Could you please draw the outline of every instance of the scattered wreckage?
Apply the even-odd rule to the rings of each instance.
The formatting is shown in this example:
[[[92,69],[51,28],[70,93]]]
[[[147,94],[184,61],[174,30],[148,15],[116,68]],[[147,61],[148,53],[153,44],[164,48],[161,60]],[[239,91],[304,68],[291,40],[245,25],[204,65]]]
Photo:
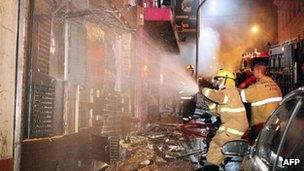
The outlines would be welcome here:
[[[184,124],[178,123],[162,122],[158,122],[151,124],[147,124],[143,130],[128,136],[120,140],[119,147],[120,155],[120,159],[111,164],[106,170],[117,170],[121,171],[130,170],[138,170],[142,171],[151,170],[194,170],[201,167],[200,162],[206,152],[208,144],[214,135],[217,128],[211,123],[207,123],[197,120],[193,120]]]

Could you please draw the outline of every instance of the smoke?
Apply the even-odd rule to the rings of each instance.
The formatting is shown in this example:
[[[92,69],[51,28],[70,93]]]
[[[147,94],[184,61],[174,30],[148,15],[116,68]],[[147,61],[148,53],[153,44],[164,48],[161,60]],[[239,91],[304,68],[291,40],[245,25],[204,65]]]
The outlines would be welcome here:
[[[220,63],[219,66],[223,68],[226,68],[232,70],[232,71],[237,69],[241,66],[242,54],[244,53],[252,47],[254,47],[255,42],[246,37],[239,28],[235,28],[230,26],[225,26],[227,27],[223,27],[223,31],[221,39],[222,45],[220,46],[219,59]]]
[[[209,75],[219,68],[226,68],[230,70],[236,70],[241,66],[242,54],[246,52],[252,52],[256,47],[258,51],[267,51],[267,42],[276,43],[277,25],[276,20],[276,10],[275,6],[271,1],[253,0],[244,1],[242,0],[232,0],[228,1],[224,0],[215,0],[213,1],[207,1],[207,2],[202,9],[200,15],[201,16],[200,21],[201,32],[200,41],[200,66],[203,70],[198,69],[202,74]],[[253,25],[259,25],[259,32],[253,34],[250,30]]]
[[[185,67],[182,63],[179,56],[175,55],[175,56],[171,55],[169,56],[164,56],[161,60],[161,65],[162,63],[161,69],[162,79],[167,81],[166,82],[162,81],[161,82],[162,86],[165,86],[167,90],[174,92],[178,92],[181,94],[185,94],[192,95],[198,92],[198,86],[195,81],[193,77],[185,72]]]
[[[257,47],[261,52],[263,49],[259,47],[265,47],[270,38],[269,36],[265,36],[265,31],[270,32],[271,35],[275,34],[274,29],[270,29],[270,26],[266,27],[268,23],[273,23],[274,18],[272,12],[268,12],[267,9],[274,8],[270,1],[267,4],[252,0],[245,1],[239,0],[233,0],[229,1],[221,0],[215,0],[213,1],[208,1],[201,11],[199,43],[199,55],[198,74],[204,77],[212,77],[218,69],[225,68],[233,71],[237,69],[241,66],[242,54],[249,51],[253,51]],[[153,55],[161,56],[161,59],[155,57],[154,59],[161,60],[161,80],[163,80],[163,85],[171,91],[178,91],[183,88],[177,85],[182,85],[187,82],[189,89],[196,90],[197,86],[191,77],[185,73],[185,64],[191,64],[195,66],[195,60],[196,48],[195,37],[187,37],[186,42],[180,42],[180,54],[176,55],[168,52],[163,48],[159,48],[164,45],[155,42],[150,45],[155,47],[155,49],[162,49],[162,51],[158,51],[158,53]],[[250,32],[251,25],[258,24],[263,32],[259,33],[259,35],[252,35]],[[153,57],[149,59],[149,63],[158,63],[157,61],[153,62]],[[155,38],[155,32],[150,36]]]
[[[136,38],[138,47],[136,49],[136,53],[139,54],[137,60],[142,60],[141,65],[144,65],[143,69],[144,71],[144,76],[138,80],[138,84],[143,84],[142,90],[137,89],[136,91],[140,92],[140,90],[145,98],[138,97],[138,103],[143,104],[141,109],[137,111],[140,112],[145,113],[144,106],[153,106],[157,103],[161,111],[165,111],[170,110],[169,114],[174,111],[181,96],[188,96],[193,95],[198,92],[198,86],[192,75],[186,73],[185,64],[194,64],[195,48],[195,42],[187,42],[187,46],[183,46],[183,50],[179,53],[175,38],[173,33],[171,24],[168,22],[146,22],[144,27],[140,31]]]
[[[156,78],[160,80],[161,86],[165,86],[167,90],[175,92],[179,92],[186,87],[187,91],[194,94],[198,91],[197,85],[192,75],[187,74],[185,68],[186,64],[194,64],[195,50],[193,46],[195,42],[188,42],[187,45],[183,46],[183,50],[181,50],[181,53],[178,53],[178,48],[175,44],[176,41],[174,36],[173,31],[169,22],[163,23],[150,22],[146,22],[142,33],[143,41],[146,44],[141,46],[142,49],[136,49],[139,51],[145,49],[145,53],[143,53],[143,56],[146,60],[148,68],[149,75],[148,79],[153,80],[149,83],[158,86]]]
[[[267,51],[268,49],[267,43],[269,42],[275,45],[276,41],[276,15],[274,5],[269,2],[261,2],[257,1],[253,4],[249,3],[239,4],[239,15],[235,15],[230,17],[230,21],[234,22],[225,22],[225,24],[216,23],[216,29],[220,31],[222,44],[220,49],[220,65],[234,70],[239,68],[241,63],[241,56],[246,52],[252,52],[256,49],[261,52],[262,51]],[[256,25],[259,30],[255,33],[251,32],[251,28]]]
[[[200,29],[199,46],[199,66],[198,71],[199,69],[199,74],[201,74],[205,77],[209,77],[214,75],[218,69],[218,61],[217,61],[220,45],[220,36],[218,32],[210,28],[204,28],[204,27]]]

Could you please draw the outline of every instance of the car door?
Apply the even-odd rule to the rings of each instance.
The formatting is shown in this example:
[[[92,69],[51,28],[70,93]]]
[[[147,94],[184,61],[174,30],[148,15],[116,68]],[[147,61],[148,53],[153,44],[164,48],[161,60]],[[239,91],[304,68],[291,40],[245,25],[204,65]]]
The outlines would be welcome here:
[[[286,132],[287,124],[295,109],[301,98],[298,96],[290,95],[292,96],[288,96],[274,112],[270,118],[267,121],[259,136],[256,147],[256,154],[253,158],[251,165],[249,170],[271,170],[276,161],[278,157],[277,153],[281,142],[284,137],[284,133]]]
[[[304,129],[304,101],[302,97],[297,104],[297,105],[286,126],[287,127],[279,146],[277,153],[277,158],[273,170],[304,170],[304,135],[303,137]]]

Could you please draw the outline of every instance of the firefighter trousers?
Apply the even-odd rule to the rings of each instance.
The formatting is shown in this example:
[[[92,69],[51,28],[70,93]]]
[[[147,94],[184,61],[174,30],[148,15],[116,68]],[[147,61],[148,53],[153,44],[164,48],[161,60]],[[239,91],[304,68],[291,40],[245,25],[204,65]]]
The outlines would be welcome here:
[[[224,161],[225,157],[222,153],[221,150],[222,145],[226,142],[234,140],[241,139],[241,137],[240,135],[236,135],[228,133],[225,131],[218,131],[210,143],[210,145],[207,154],[207,161],[213,164],[218,165],[219,165]]]

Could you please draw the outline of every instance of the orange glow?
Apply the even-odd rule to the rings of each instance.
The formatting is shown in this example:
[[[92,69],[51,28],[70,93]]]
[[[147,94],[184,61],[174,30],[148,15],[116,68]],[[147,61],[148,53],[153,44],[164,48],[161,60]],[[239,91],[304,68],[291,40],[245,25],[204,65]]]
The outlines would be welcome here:
[[[255,25],[255,26],[252,27],[251,30],[252,33],[257,33],[259,31],[259,27]]]
[[[144,65],[144,69],[143,67],[144,72],[148,72],[148,66],[146,65]]]

